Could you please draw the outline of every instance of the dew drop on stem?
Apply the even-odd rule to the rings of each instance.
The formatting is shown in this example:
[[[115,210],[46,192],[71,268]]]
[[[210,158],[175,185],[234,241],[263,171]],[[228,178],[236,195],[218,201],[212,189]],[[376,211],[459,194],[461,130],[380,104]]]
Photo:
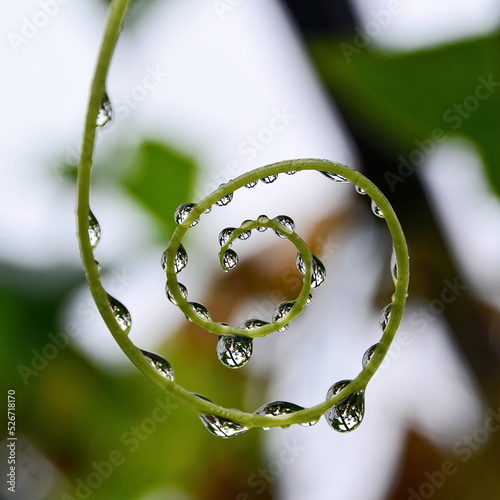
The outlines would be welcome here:
[[[392,307],[394,305],[391,303],[387,304],[382,310],[380,314],[379,321],[380,326],[383,332],[384,331],[385,331],[390,319]]]
[[[269,416],[279,416],[287,414],[294,413],[303,409],[303,407],[290,402],[282,401],[273,401],[275,402],[268,403],[264,405],[254,412],[254,413],[258,415]],[[263,427],[263,430],[269,430],[271,427]],[[287,427],[286,425],[281,427]]]
[[[268,184],[275,182],[277,180],[278,176],[277,174],[273,174],[271,175],[270,175],[260,179],[263,183]]]
[[[243,366],[250,360],[253,350],[253,339],[251,338],[231,334],[229,335],[222,335],[218,338],[216,349],[218,358],[221,362],[221,363],[227,367],[235,369]]]
[[[111,295],[107,294],[107,298],[112,312],[120,328],[123,332],[127,334],[130,330],[131,326],[131,316],[129,312],[125,306]]]
[[[384,218],[384,215],[382,211],[378,205],[376,204],[374,200],[372,200],[371,203],[371,207],[372,211],[376,216],[380,218]]]
[[[140,349],[141,352],[150,365],[154,368],[165,378],[171,381],[175,380],[174,379],[173,370],[170,364],[166,359],[159,355],[155,353]]]
[[[100,226],[97,220],[92,211],[89,210],[88,221],[88,232],[90,244],[92,248],[95,248],[99,241],[100,240],[101,232]]]
[[[201,414],[199,417],[206,429],[215,436],[225,439],[239,435],[247,431],[249,429],[238,422],[215,415],[207,414]]]
[[[373,356],[378,346],[378,343],[377,343],[368,348],[364,354],[362,360],[362,366],[363,368],[369,363]]]
[[[293,231],[295,230],[295,223],[291,217],[284,215],[279,215],[274,218],[274,220],[275,220],[285,227]],[[276,230],[275,231],[275,233],[281,238],[286,240],[287,236],[280,232]]]
[[[184,203],[179,205],[175,211],[174,215],[174,219],[177,224],[181,224],[187,217],[196,205],[195,203]],[[192,222],[191,227],[193,227],[197,225],[199,221],[199,218]]]
[[[226,271],[233,269],[237,266],[238,262],[238,257],[237,253],[233,250],[231,249],[227,249],[224,253],[222,260],[222,264],[221,267]]]
[[[174,305],[178,305],[168,286],[169,285],[165,285],[165,292],[169,301]],[[183,296],[186,300],[188,296],[188,292],[186,286],[179,282],[178,285],[182,296]]]
[[[357,428],[363,420],[365,408],[364,399],[364,391],[359,391],[344,398],[327,410],[324,415],[329,425],[338,432],[348,432]],[[327,393],[327,399],[337,394],[349,384],[352,380],[343,380],[331,386]]]
[[[317,257],[313,255],[312,258],[311,286],[314,288],[318,287],[325,281],[326,277],[326,269],[324,265]],[[298,251],[296,261],[296,266],[300,273],[304,275],[306,274],[306,266],[302,257],[302,255]]]
[[[339,174],[332,173],[327,171],[321,171],[321,173],[330,179],[335,182],[343,183],[344,182],[348,182],[348,179],[343,176]]]
[[[111,103],[109,98],[106,92],[104,92],[99,108],[96,120],[96,126],[102,127],[111,121],[113,117],[113,111]]]

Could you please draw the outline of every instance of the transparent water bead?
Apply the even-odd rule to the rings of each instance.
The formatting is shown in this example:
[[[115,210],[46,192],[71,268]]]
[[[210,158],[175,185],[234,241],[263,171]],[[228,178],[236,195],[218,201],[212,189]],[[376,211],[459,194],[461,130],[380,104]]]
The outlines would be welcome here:
[[[174,268],[176,273],[178,273],[183,269],[185,268],[188,262],[188,255],[185,249],[181,243],[176,253],[174,260]]]
[[[227,227],[220,231],[219,236],[218,234],[218,239],[220,246],[222,246],[226,244],[229,240],[236,229],[237,228],[231,227]]]
[[[235,193],[228,193],[228,194],[224,196],[217,201],[216,200],[216,205],[220,206],[224,206],[228,204],[232,201],[234,194]],[[225,184],[222,184],[218,187],[221,187]]]
[[[91,248],[95,248],[100,239],[101,233],[100,225],[97,220],[92,211],[89,211],[88,220],[88,232]]]
[[[274,220],[275,220],[285,227],[293,231],[295,230],[295,223],[291,217],[284,215],[279,215],[274,218]],[[276,230],[274,232],[281,238],[286,240],[287,236]]]
[[[204,319],[208,321],[211,321],[211,317],[209,312],[207,308],[203,305],[197,302],[189,302],[189,304],[194,312],[198,315]],[[188,319],[191,321],[189,317]]]
[[[249,189],[254,187],[256,186],[258,182],[256,181],[252,181],[248,183],[244,186]]]
[[[332,173],[327,171],[321,171],[321,173],[327,177],[335,182],[348,182],[348,179],[343,176],[339,174]]]
[[[357,185],[355,185],[355,189],[358,194],[362,195],[366,195],[366,191],[364,189]]]
[[[174,219],[177,224],[181,224],[187,217],[196,205],[195,203],[184,203],[179,205],[175,211],[174,215]],[[190,227],[193,227],[197,225],[200,219],[195,219]]]
[[[389,322],[393,303],[389,303],[389,304],[385,306],[382,310],[380,314],[379,321],[380,326],[382,330],[384,332]]]
[[[239,325],[239,328],[246,329],[253,329],[269,324],[268,322],[258,319],[252,319],[245,321],[243,324]]]
[[[262,214],[257,219],[259,223],[266,223],[270,220],[269,219],[266,215]],[[262,232],[266,231],[268,228],[265,226],[260,226],[262,227],[257,227],[257,231]]]
[[[371,202],[371,207],[372,211],[377,217],[384,218],[384,215],[382,211],[375,202],[373,199]]]
[[[272,183],[277,180],[278,176],[277,174],[273,174],[260,179],[263,183],[268,184]]]
[[[329,425],[335,430],[339,432],[348,432],[357,428],[361,423],[363,419],[365,410],[364,405],[364,391],[360,391],[348,396],[340,401],[325,412],[325,417]],[[352,380],[343,380],[331,386],[327,393],[327,399],[337,394],[349,384]]]
[[[173,370],[169,362],[161,356],[155,353],[147,351],[140,349],[143,355],[149,363],[154,368],[165,378],[171,381],[175,380],[174,379]]]
[[[326,269],[324,265],[317,257],[313,255],[312,267],[311,282],[311,287],[315,288],[321,285],[325,281],[326,277]],[[301,254],[298,252],[296,260],[296,266],[300,273],[305,275],[306,271],[306,267]]]
[[[201,414],[199,417],[203,424],[210,433],[218,437],[226,439],[239,435],[247,431],[249,429],[241,424],[232,420],[215,415],[207,414]]]
[[[391,275],[395,284],[396,280],[397,282],[398,274],[397,259],[395,251],[393,250],[391,257],[390,267],[391,269]]]
[[[362,366],[363,368],[369,363],[373,356],[378,346],[378,343],[377,343],[368,348],[364,354],[362,360]]]
[[[277,321],[287,316],[290,311],[295,303],[294,301],[286,301],[279,303],[274,310],[272,317],[273,321]],[[277,330],[277,332],[282,333],[288,329],[289,325],[285,323],[285,325]]]
[[[102,271],[102,267],[100,263],[96,260],[94,261],[98,272],[100,273]]]
[[[165,292],[169,301],[174,305],[178,305],[170,290],[166,284],[165,288]],[[188,291],[186,287],[186,286],[181,283],[178,283],[179,288],[182,296],[183,296],[186,300],[188,296]]]
[[[306,297],[305,305],[309,305],[313,302],[313,298],[312,294],[309,294],[307,298]]]
[[[296,174],[297,171],[296,170],[294,171],[287,171],[286,174],[288,175],[292,175]]]
[[[104,92],[102,100],[99,107],[98,114],[96,120],[96,126],[101,127],[105,125],[112,120],[113,116],[113,111],[111,103],[109,98],[106,92]]]
[[[237,237],[241,240],[247,240],[251,235],[251,230],[250,230],[239,233],[241,234]],[[253,221],[249,220],[245,220],[242,224],[243,225],[247,223],[251,223]]]
[[[131,326],[131,316],[129,312],[125,306],[111,295],[107,294],[107,298],[111,309],[114,316],[119,326],[124,333],[129,333]]]
[[[238,262],[238,257],[237,253],[233,250],[231,249],[227,249],[224,253],[221,267],[226,271],[233,269],[237,266]]]
[[[279,416],[296,412],[304,409],[304,408],[296,404],[284,401],[276,401],[264,405],[253,413],[266,416]],[[269,430],[271,427],[261,427],[265,430]],[[307,423],[306,426],[313,425],[308,423]],[[289,426],[281,426],[284,428]]]
[[[230,368],[236,369],[242,367],[250,360],[253,350],[253,339],[251,338],[230,334],[232,335],[222,335],[218,338],[216,349],[217,355],[222,364]]]

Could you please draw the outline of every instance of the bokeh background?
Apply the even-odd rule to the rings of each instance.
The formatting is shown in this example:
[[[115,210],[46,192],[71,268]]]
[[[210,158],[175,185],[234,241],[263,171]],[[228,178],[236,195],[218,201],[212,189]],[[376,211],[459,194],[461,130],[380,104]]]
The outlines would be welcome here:
[[[104,327],[84,282],[75,234],[75,176],[88,91],[108,4],[98,0],[29,0],[1,4],[1,78],[0,287],[2,411],[2,478],[7,470],[6,425],[8,388],[16,391],[17,491],[12,495],[3,481],[0,497],[22,499],[233,500],[348,500],[491,499],[500,497],[500,263],[499,48],[500,4],[493,0],[362,0],[342,1],[157,0],[133,2],[112,63],[107,88],[115,112],[112,122],[99,131],[90,202],[103,230],[96,252],[106,289],[128,307],[134,320],[130,336],[139,347],[160,353],[172,362],[178,383],[225,406],[252,411],[268,401],[287,400],[306,407],[320,402],[331,384],[359,373],[362,353],[380,338],[378,315],[394,291],[389,270],[391,245],[385,223],[371,214],[368,198],[358,195],[350,184],[337,184],[317,173],[281,176],[275,183],[237,192],[231,205],[216,208],[193,230],[186,243],[191,262],[182,275],[192,298],[207,305],[215,319],[237,324],[250,316],[268,320],[277,302],[296,296],[299,280],[290,246],[267,232],[240,243],[241,263],[228,276],[216,267],[217,232],[260,214],[288,214],[329,271],[326,283],[314,293],[314,302],[284,335],[275,334],[256,342],[254,359],[237,373],[223,368],[214,356],[215,337],[188,323],[165,296],[160,257],[173,230],[173,211],[179,203],[197,200],[236,175],[277,160],[305,157],[327,158],[360,169],[380,187],[394,205],[407,236],[411,257],[411,284],[406,317],[384,365],[367,389],[365,422],[352,434],[336,434],[323,419],[313,427],[255,431],[224,441],[209,434],[195,415],[164,395],[128,362]]]

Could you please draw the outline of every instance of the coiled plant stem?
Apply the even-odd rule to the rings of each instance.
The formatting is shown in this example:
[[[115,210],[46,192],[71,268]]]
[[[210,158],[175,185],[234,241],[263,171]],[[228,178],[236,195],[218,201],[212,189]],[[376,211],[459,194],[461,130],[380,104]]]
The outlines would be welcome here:
[[[409,280],[408,252],[403,232],[395,213],[386,198],[375,185],[360,173],[338,163],[314,159],[289,160],[269,165],[244,174],[228,182],[199,202],[189,215],[177,228],[172,237],[167,254],[166,270],[168,282],[174,284],[171,292],[182,311],[196,323],[219,335],[235,330],[193,315],[188,304],[178,288],[173,264],[182,236],[203,211],[222,197],[249,183],[269,176],[291,171],[314,170],[341,175],[364,190],[378,206],[382,212],[392,237],[398,269],[398,274],[390,318],[377,348],[372,358],[355,379],[339,393],[315,406],[292,413],[278,416],[259,415],[221,407],[186,390],[173,381],[166,379],[147,361],[138,347],[133,344],[118,323],[102,284],[89,233],[90,193],[91,176],[96,132],[96,120],[106,87],[106,79],[111,60],[128,5],[130,0],[112,0],[92,82],[82,141],[81,156],[78,167],[76,216],[77,220],[77,233],[83,265],[90,290],[97,307],[106,325],[124,353],[140,370],[166,392],[197,414],[211,414],[235,421],[248,428],[284,426],[316,420],[329,408],[351,394],[364,389],[382,362],[390,346],[403,315]],[[303,241],[292,231],[270,220],[268,226],[283,233],[294,243],[302,256],[306,270],[304,278],[306,285],[302,290],[287,318],[279,320],[246,333],[247,336],[262,336],[274,331],[300,313],[310,289],[312,254]]]

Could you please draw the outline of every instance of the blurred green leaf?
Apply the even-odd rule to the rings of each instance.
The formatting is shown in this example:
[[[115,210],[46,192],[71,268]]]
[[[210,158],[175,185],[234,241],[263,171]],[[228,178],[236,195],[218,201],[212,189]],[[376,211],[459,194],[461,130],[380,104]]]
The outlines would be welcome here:
[[[338,100],[348,107],[363,128],[368,129],[373,139],[389,148],[399,150],[407,156],[414,151],[421,151],[425,157],[439,142],[432,136],[442,130],[445,138],[458,134],[468,137],[477,147],[485,162],[488,177],[496,192],[500,195],[500,157],[497,152],[500,129],[499,108],[500,96],[500,77],[498,52],[500,37],[496,35],[446,46],[426,51],[394,55],[383,54],[357,45],[354,40],[342,40],[327,38],[312,41],[310,45],[312,57],[321,75]]]
[[[161,143],[150,141],[145,141],[140,146],[134,161],[124,180],[125,186],[129,193],[152,214],[162,231],[162,236],[168,238],[174,230],[175,224],[173,217],[174,212],[178,205],[189,200],[196,173],[196,165],[192,159]]]

